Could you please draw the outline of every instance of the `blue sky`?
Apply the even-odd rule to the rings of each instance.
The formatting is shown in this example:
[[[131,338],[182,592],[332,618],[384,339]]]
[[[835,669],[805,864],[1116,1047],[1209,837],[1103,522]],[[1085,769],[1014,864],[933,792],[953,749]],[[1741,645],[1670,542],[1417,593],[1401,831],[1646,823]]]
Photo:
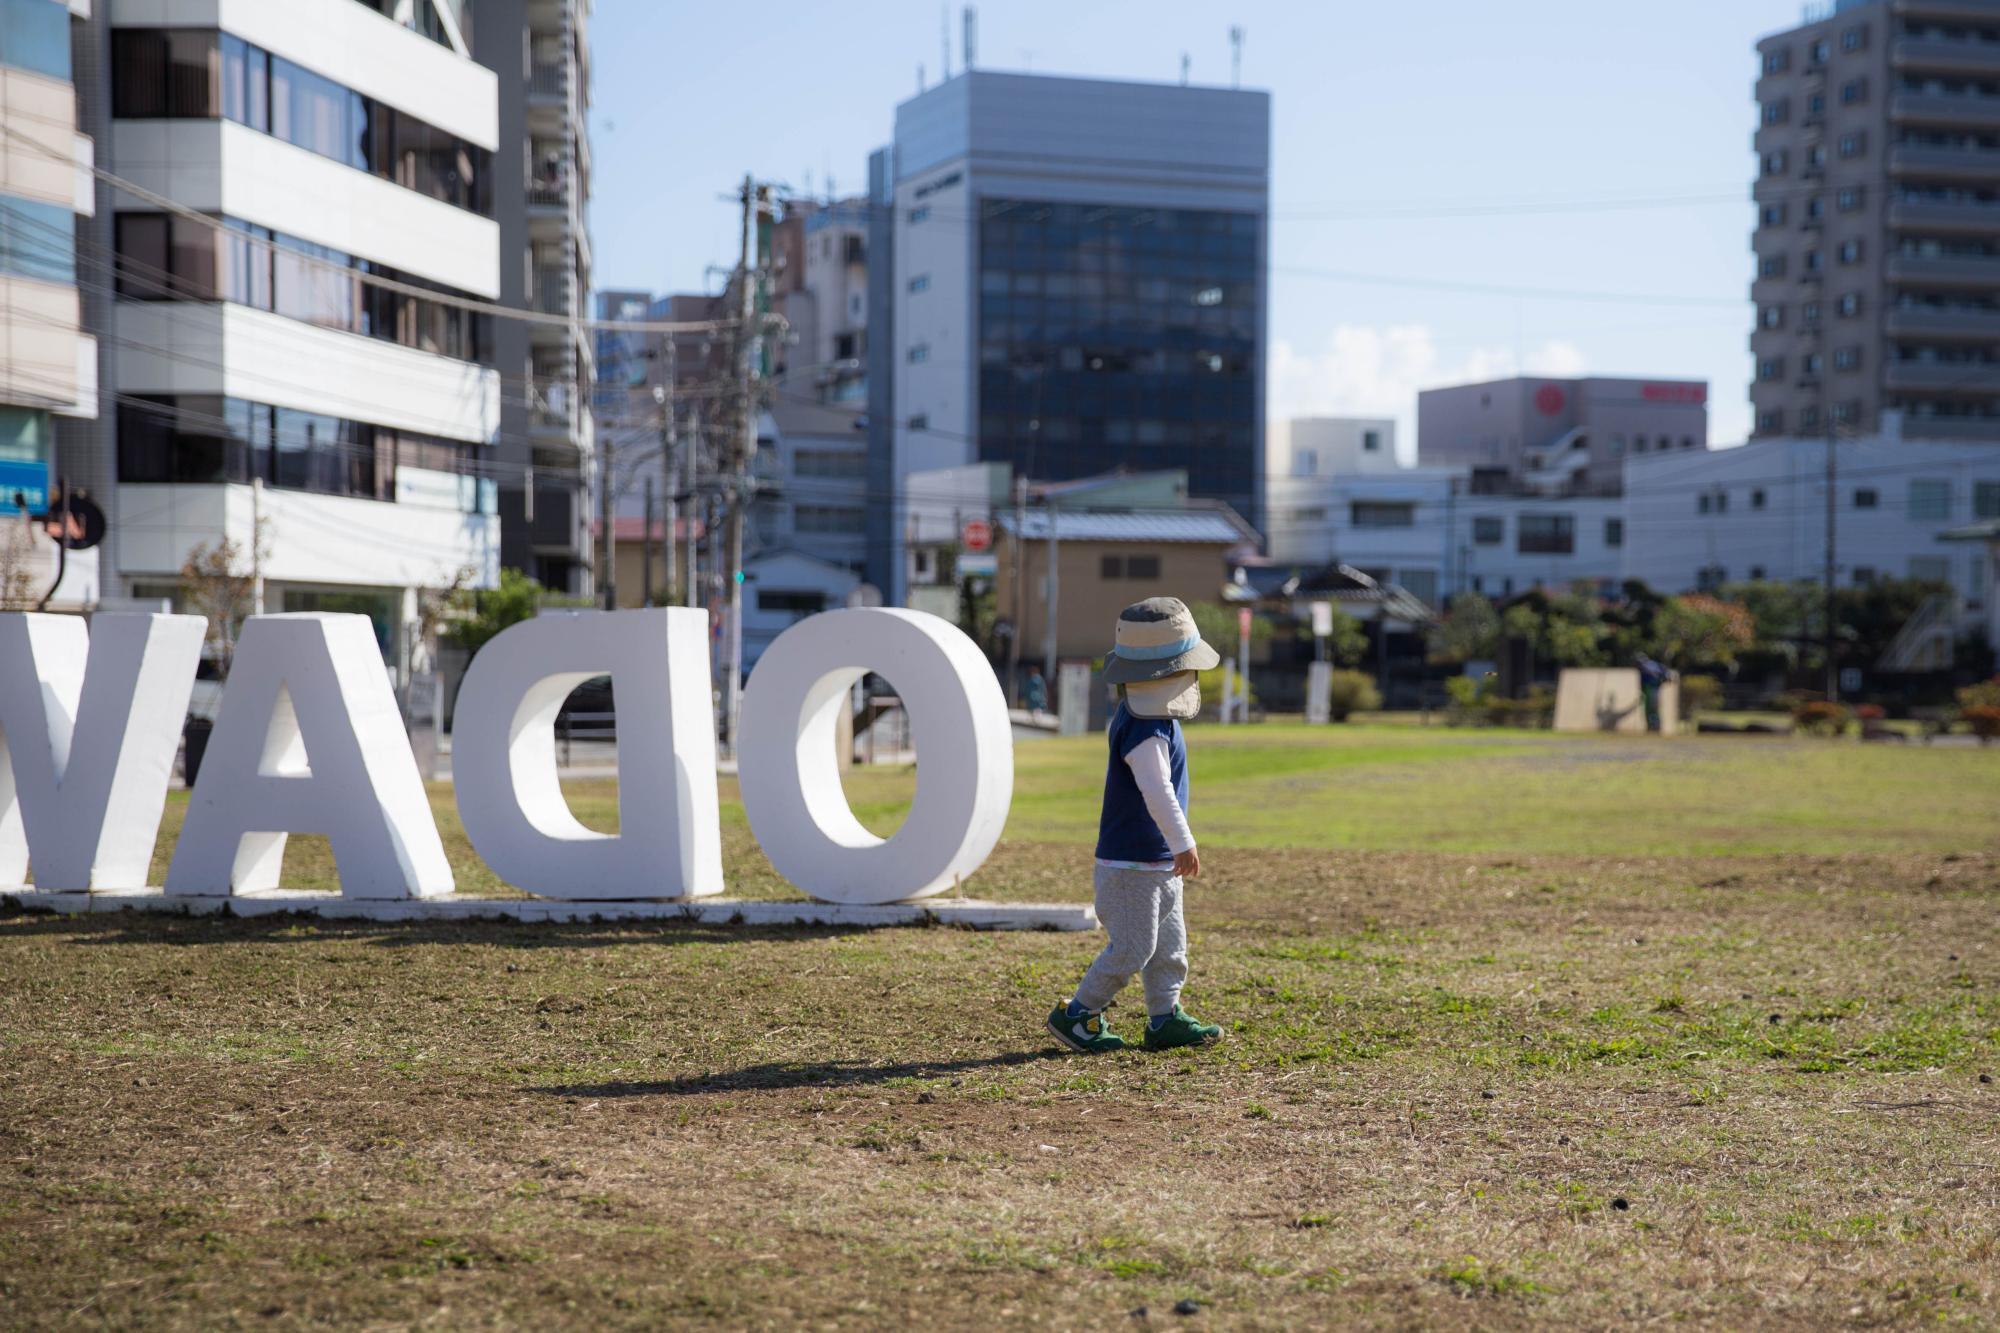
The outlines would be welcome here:
[[[1526,371],[1703,377],[1711,383],[1711,439],[1737,443],[1747,430],[1754,39],[1799,20],[1797,0],[1689,0],[1645,6],[1618,0],[1432,0],[1428,3],[1240,0],[990,0],[979,9],[981,67],[1175,81],[1185,50],[1197,84],[1229,81],[1228,24],[1246,27],[1242,82],[1274,95],[1271,413],[1356,412],[1398,416],[1406,452],[1415,390],[1428,385]],[[735,253],[735,208],[725,198],[746,171],[817,192],[862,188],[868,152],[888,139],[895,104],[940,73],[940,5],[892,0],[743,7],[675,0],[599,0],[594,18],[593,221],[598,286],[693,291]],[[952,64],[959,65],[957,6],[951,8]]]

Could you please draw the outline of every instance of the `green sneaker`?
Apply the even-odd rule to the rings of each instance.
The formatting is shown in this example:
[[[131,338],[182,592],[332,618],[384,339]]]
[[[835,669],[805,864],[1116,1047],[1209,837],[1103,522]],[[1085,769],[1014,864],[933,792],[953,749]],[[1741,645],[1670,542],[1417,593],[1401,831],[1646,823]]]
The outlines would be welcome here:
[[[1056,1039],[1075,1052],[1087,1054],[1099,1054],[1123,1049],[1127,1043],[1106,1028],[1102,1013],[1087,1013],[1079,1017],[1070,1018],[1066,1001],[1058,1004],[1049,1016],[1046,1026]]]
[[[1156,1026],[1149,1021],[1144,1037],[1144,1047],[1149,1050],[1162,1050],[1180,1047],[1208,1045],[1221,1040],[1222,1030],[1216,1025],[1203,1023],[1189,1015],[1177,1004],[1168,1018]]]

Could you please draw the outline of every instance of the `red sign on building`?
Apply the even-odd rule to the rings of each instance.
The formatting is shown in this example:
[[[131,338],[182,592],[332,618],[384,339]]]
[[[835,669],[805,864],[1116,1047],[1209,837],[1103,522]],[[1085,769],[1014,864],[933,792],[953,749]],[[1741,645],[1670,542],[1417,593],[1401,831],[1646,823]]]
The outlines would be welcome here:
[[[975,553],[986,552],[992,545],[992,529],[989,521],[982,519],[969,519],[962,524],[961,543],[965,551]]]

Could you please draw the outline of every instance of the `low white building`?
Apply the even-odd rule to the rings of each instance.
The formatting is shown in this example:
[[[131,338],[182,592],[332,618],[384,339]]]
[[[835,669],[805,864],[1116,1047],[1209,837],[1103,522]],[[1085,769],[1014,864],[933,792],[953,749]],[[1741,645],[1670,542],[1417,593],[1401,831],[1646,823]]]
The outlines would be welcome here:
[[[1394,474],[1400,470],[1392,418],[1311,417],[1274,422],[1267,429],[1263,475],[1266,549],[1272,560],[1312,562],[1331,547],[1336,486],[1349,477]]]
[[[1780,439],[1732,449],[1627,459],[1625,571],[1661,591],[1676,591],[1750,580],[1821,581],[1827,552],[1828,442],[1822,439]],[[1882,579],[1924,579],[1950,584],[1958,594],[1957,619],[1962,631],[1980,627],[1992,592],[1988,553],[1977,543],[1952,544],[1940,540],[1945,531],[2000,516],[2000,444],[1931,443],[1885,437],[1839,442],[1834,452],[1833,552],[1838,584],[1857,587]]]
[[[745,559],[745,607],[743,619],[744,661],[746,670],[753,667],[771,642],[799,619],[825,611],[844,607],[861,584],[860,574],[846,564],[837,564],[799,550],[771,549]]]
[[[1340,478],[1330,492],[1326,544],[1301,552],[1305,563],[1322,564],[1337,560],[1401,587],[1432,606],[1442,605],[1463,590],[1500,598],[1538,586],[1556,588],[1584,582],[1613,587],[1623,575],[1624,501],[1618,497],[1474,494],[1469,470],[1448,468],[1412,468],[1385,475]]]

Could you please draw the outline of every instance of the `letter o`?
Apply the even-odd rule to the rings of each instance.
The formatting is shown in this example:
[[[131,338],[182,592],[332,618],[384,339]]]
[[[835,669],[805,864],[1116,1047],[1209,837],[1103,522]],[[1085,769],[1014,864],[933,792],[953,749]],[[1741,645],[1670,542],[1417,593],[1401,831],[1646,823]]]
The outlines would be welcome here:
[[[842,904],[879,904],[932,896],[960,883],[983,863],[1004,829],[1013,783],[1011,719],[994,672],[973,641],[938,616],[895,608],[855,608],[805,618],[781,634],[762,655],[745,689],[738,750],[742,798],[752,831],[776,871],[815,899]],[[919,758],[915,798],[903,826],[886,841],[867,831],[854,816],[842,789],[836,754],[836,720],[854,682],[872,671],[894,684],[908,713]]]

